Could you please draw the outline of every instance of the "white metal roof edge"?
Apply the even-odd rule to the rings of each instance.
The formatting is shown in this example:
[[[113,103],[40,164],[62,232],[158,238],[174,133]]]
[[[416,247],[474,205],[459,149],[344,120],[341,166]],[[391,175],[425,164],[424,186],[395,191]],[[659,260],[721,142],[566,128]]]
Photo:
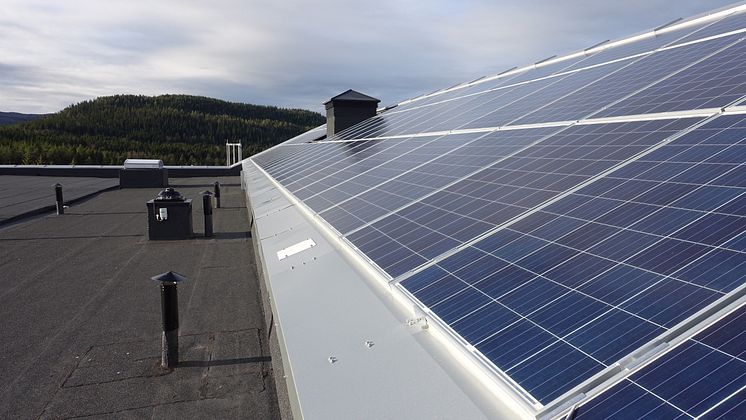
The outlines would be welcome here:
[[[437,322],[425,324],[441,346],[462,366],[469,375],[491,393],[512,408],[516,417],[534,419],[542,406],[508,376],[484,359],[478,351],[465,345],[440,321],[435,319],[431,313],[423,311],[420,302],[415,299],[400,286],[391,282],[389,277],[369,259],[322,219],[309,209],[254,162],[256,169],[275,185],[288,201],[292,202],[328,239],[337,245],[337,249],[345,256],[347,261],[352,261],[364,273],[366,278],[361,280],[380,286],[404,308],[408,308],[412,313],[412,321],[425,316]],[[436,324],[436,328],[428,327]]]
[[[285,190],[251,161],[244,163],[245,184],[252,212],[263,215],[255,216],[256,230],[266,232],[270,225],[292,223],[292,228],[260,240],[265,279],[272,291],[273,311],[278,330],[282,329],[285,363],[292,378],[297,407],[302,418],[319,418],[317,402],[308,396],[317,396],[321,389],[335,392],[335,404],[324,404],[323,418],[350,418],[350,411],[374,413],[365,411],[367,405],[372,410],[386,410],[393,404],[401,418],[424,416],[431,417],[446,413],[463,418],[534,418],[535,410],[528,411],[506,395],[501,395],[494,378],[475,376],[463,359],[453,352],[457,347],[442,346],[443,339],[435,328],[422,329],[422,324],[415,321],[419,317],[414,305],[394,289],[352,251],[343,245],[339,238],[308,217],[304,208],[295,204]],[[313,351],[315,347],[350,342],[351,338],[372,327],[392,333],[386,339],[379,334],[374,348],[378,355],[386,357],[419,355],[407,363],[392,366],[388,374],[388,383],[334,383],[335,373],[345,369],[356,369],[357,376],[369,379],[381,370],[381,365],[353,365],[349,357],[340,356],[340,364],[335,366],[324,360],[319,366]],[[323,336],[299,337],[297,319],[313,319],[320,311],[320,306],[342,318],[354,318],[356,327],[350,330],[335,331],[333,325],[340,319],[328,319],[318,324],[331,324]],[[317,253],[326,246],[328,252],[307,265],[300,263],[305,251],[280,261],[274,256],[275,248],[285,248],[287,243],[310,235],[318,245],[310,250]],[[298,302],[289,310],[288,297],[294,293],[292,281],[300,287],[318,283],[319,291]],[[356,290],[357,295],[346,294],[344,299],[324,287],[324,281],[334,281]],[[365,402],[355,398],[345,398],[341,393],[350,392],[363,387],[368,393]],[[362,352],[362,340],[348,344],[339,353]],[[302,283],[297,278],[301,269],[322,268],[320,264],[326,264],[325,269],[313,275],[303,273]],[[395,395],[401,390],[410,388],[414,382],[418,395]],[[298,356],[298,342],[305,339],[302,358]],[[308,378],[308,369],[319,372],[319,378]],[[277,210],[268,212],[261,208],[262,202]],[[283,265],[296,264],[295,269],[277,269]],[[434,397],[424,402],[415,399],[428,396]],[[343,308],[354,305],[355,313]],[[401,406],[410,400],[412,406]],[[313,388],[308,381],[316,381]]]
[[[428,94],[405,100],[396,105],[403,105],[442,94],[478,84],[510,76],[530,70],[600,52],[607,49],[634,42],[663,33],[669,32],[709,21],[720,19],[732,13],[741,12],[746,10],[746,3],[740,3],[712,12],[706,12],[677,23],[667,26],[659,30],[653,28],[643,32],[616,40],[603,43],[599,45],[586,49],[559,56],[536,63],[515,68],[511,70],[491,76],[483,77],[472,82],[460,84],[446,89],[442,89]]]

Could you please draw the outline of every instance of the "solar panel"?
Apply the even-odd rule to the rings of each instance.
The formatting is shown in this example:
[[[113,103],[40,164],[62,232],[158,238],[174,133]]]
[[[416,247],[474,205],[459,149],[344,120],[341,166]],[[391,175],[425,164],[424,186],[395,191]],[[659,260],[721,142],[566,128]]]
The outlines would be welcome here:
[[[486,103],[479,113],[471,112],[458,114],[450,118],[441,118],[437,125],[431,127],[432,131],[442,130],[449,126],[461,128],[496,127],[504,125],[548,103],[566,95],[591,83],[628,64],[628,61],[622,61],[583,70],[545,80],[537,89],[529,84],[517,87],[508,99],[510,103],[503,99],[498,102]],[[494,109],[485,115],[484,110]]]
[[[746,116],[723,116],[676,139],[566,197],[400,282],[403,287],[454,331],[544,404],[615,362],[644,343],[743,284],[746,265],[744,254],[746,190],[743,156],[746,151]],[[564,370],[572,360],[585,368]],[[569,357],[557,363],[559,348]]]
[[[746,13],[740,12],[734,12],[714,22],[708,24],[704,27],[678,41],[679,42],[687,42],[708,37],[745,29],[746,27]]]
[[[381,193],[380,187],[338,205],[332,211],[340,209],[347,212],[327,220],[341,232],[345,233],[348,240],[368,256],[393,278],[417,266],[403,263],[397,259],[414,262],[420,260],[411,256],[416,255],[425,260],[436,257],[442,249],[464,243],[497,226],[510,220],[609,169],[623,161],[657,144],[669,136],[694,123],[693,119],[685,119],[574,126],[552,136],[420,200],[414,202],[410,199],[397,200]],[[380,243],[381,236],[404,247],[393,255],[387,253],[379,258],[373,247]],[[424,242],[410,233],[415,227],[430,239]],[[369,203],[393,203],[377,211],[371,211]],[[386,210],[393,211],[400,205],[408,206],[387,215]],[[358,229],[366,222],[374,222],[368,226]],[[519,133],[526,130],[518,130],[505,133]],[[327,218],[327,212],[320,215]]]
[[[414,107],[426,105],[471,94],[480,93],[503,86],[520,83],[545,77],[561,72],[585,60],[584,55],[574,58],[555,63],[547,64],[520,72],[508,74],[502,77],[477,83],[471,86],[456,89],[452,91],[434,95],[434,96],[415,101],[405,105],[399,111]]]
[[[395,176],[384,179],[375,185],[356,189],[358,193],[337,202],[334,206],[320,212],[321,217],[325,219],[340,232],[344,233],[386,214],[450,183],[512,154],[557,130],[557,128],[539,128],[528,130],[513,130],[497,131],[487,134],[470,134],[476,139],[469,143],[453,141],[449,142],[454,147],[451,152],[435,156],[418,166],[405,163],[403,169]],[[357,180],[351,179],[319,195],[326,198],[335,196],[341,188],[350,193],[349,185]],[[371,172],[377,173],[381,168],[374,168]]]
[[[378,137],[431,132],[461,128],[459,124],[451,123],[443,124],[443,119],[449,120],[455,117],[461,117],[465,123],[483,114],[485,110],[500,108],[531,93],[554,83],[562,76],[555,78],[543,79],[520,84],[509,84],[498,89],[461,97],[451,100],[398,114],[400,119],[396,124],[381,122],[387,126],[377,126],[374,134]],[[359,131],[349,134],[345,134],[346,137],[363,138],[371,137],[372,131],[361,127]]]
[[[359,138],[432,131],[457,128],[461,127],[463,123],[474,121],[483,116],[479,111],[501,109],[509,115],[517,118],[540,106],[556,99],[560,96],[544,95],[551,92],[540,92],[533,95],[537,102],[518,106],[504,106],[514,100],[546,87],[542,85],[522,85],[519,90],[504,98],[498,99],[489,97],[505,94],[505,90],[490,94],[489,89],[505,88],[572,69],[582,68],[607,63],[606,72],[614,70],[610,62],[652,52],[658,48],[673,44],[678,44],[704,38],[741,27],[746,19],[746,14],[739,14],[714,22],[707,22],[643,38],[637,41],[606,49],[589,57],[581,57],[513,75],[440,94],[407,105],[418,109],[408,109],[404,107],[387,116],[383,116],[378,120],[371,120],[372,125],[363,125],[339,136],[343,138]],[[471,123],[465,127],[492,127],[508,122],[498,118],[492,118],[490,124]],[[583,85],[575,86],[562,83],[554,83],[554,88],[566,94]],[[443,121],[438,118],[444,115],[452,117],[455,109],[462,118],[451,121]],[[656,74],[660,77],[666,74],[649,73],[644,80],[653,81]],[[591,82],[584,74],[570,80],[576,84],[579,77],[587,83]],[[407,123],[402,125],[400,120],[385,122],[388,118],[403,118]],[[684,63],[690,63],[694,58],[690,56],[682,58]],[[438,127],[428,126],[428,122],[439,121]],[[464,107],[476,112],[463,111]],[[675,65],[670,67],[671,72],[676,69]],[[598,103],[599,108],[606,104]],[[658,69],[665,72],[668,68]],[[475,102],[474,96],[480,97]],[[633,88],[626,91],[633,92]],[[553,80],[547,83],[557,82]]]
[[[734,37],[724,37],[716,39],[660,51],[646,56],[636,61],[632,64],[574,93],[564,97],[541,108],[514,122],[514,124],[528,124],[552,121],[579,120],[647,86],[712,54],[738,40]]]
[[[746,27],[746,14],[740,13],[669,30],[596,53],[446,91],[386,111],[321,142],[291,142],[252,159],[342,241],[341,245],[361,255],[382,280],[417,306],[433,324],[501,379],[538,414],[581,401],[588,390],[600,395],[579,407],[578,418],[618,417],[683,418],[729,418],[745,408],[743,354],[729,354],[727,335],[744,326],[744,309],[708,327],[702,313],[714,313],[745,292],[746,270],[746,114],[740,108],[721,109],[735,103],[746,103],[745,44],[742,33],[722,35]],[[665,336],[683,342],[629,376],[622,368]],[[693,338],[681,337],[683,325],[704,331]],[[603,390],[611,374],[617,375],[613,388]]]
[[[402,111],[409,108],[421,106],[472,94],[483,92],[498,87],[537,79],[572,69],[579,69],[651,52],[667,45],[692,41],[746,27],[746,14],[735,14],[714,22],[709,21],[692,25],[688,25],[682,28],[653,34],[635,41],[604,49],[589,56],[583,56],[530,70],[514,75],[439,94],[431,97],[406,104],[396,111]]]
[[[589,419],[640,418],[670,419],[689,418],[714,419],[733,419],[742,417],[746,409],[746,333],[743,327],[746,323],[746,305],[741,307],[693,337],[687,340],[613,387],[577,409],[574,419],[579,420]]]
[[[470,133],[445,136],[424,137],[402,140],[386,140],[380,144],[394,144],[390,147],[383,146],[376,148],[377,153],[369,153],[369,156],[352,155],[340,165],[333,167],[328,166],[297,182],[288,188],[297,190],[300,197],[306,197],[305,202],[316,211],[321,211],[346,199],[399,176],[409,169],[423,165],[430,161],[460,148],[466,147],[485,133]]]
[[[632,42],[626,43],[613,47],[605,49],[574,65],[575,68],[593,65],[652,52],[657,49],[672,44],[677,43],[682,39],[688,39],[688,35],[712,23],[708,22],[660,33],[651,33],[645,37]]]
[[[741,64],[746,60],[746,42],[738,43],[693,66],[649,87],[618,103],[594,115],[594,117],[602,117],[676,111],[707,108],[722,108],[742,98],[744,94],[742,87],[746,81],[746,71]]]

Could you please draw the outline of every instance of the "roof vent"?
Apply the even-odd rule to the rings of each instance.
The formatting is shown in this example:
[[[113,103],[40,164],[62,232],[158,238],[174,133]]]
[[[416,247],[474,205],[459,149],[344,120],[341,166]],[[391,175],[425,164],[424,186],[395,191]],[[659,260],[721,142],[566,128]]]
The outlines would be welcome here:
[[[347,91],[333,97],[324,104],[327,111],[327,138],[330,138],[339,132],[356,124],[376,115],[377,106],[380,100],[353,90],[347,90]]]

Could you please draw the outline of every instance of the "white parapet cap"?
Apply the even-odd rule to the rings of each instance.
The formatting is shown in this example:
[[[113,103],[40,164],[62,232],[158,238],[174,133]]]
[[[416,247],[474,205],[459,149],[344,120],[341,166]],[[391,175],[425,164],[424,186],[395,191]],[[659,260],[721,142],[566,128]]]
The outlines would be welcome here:
[[[162,169],[164,165],[162,160],[154,159],[126,159],[124,162],[124,169]]]

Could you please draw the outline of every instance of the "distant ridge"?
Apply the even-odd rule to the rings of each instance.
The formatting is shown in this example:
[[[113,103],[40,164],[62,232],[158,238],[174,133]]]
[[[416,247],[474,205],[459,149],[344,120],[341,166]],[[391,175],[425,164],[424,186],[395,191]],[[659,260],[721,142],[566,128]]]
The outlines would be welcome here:
[[[323,115],[311,111],[229,102],[206,97],[182,95],[143,96],[139,95],[116,95],[85,101],[39,119],[18,124],[0,126],[0,164],[120,164],[127,158],[158,158],[171,165],[225,165],[225,141],[243,141],[245,157],[325,123]]]
[[[0,112],[0,125],[12,124],[30,121],[40,118],[50,114],[26,114],[14,112]]]

